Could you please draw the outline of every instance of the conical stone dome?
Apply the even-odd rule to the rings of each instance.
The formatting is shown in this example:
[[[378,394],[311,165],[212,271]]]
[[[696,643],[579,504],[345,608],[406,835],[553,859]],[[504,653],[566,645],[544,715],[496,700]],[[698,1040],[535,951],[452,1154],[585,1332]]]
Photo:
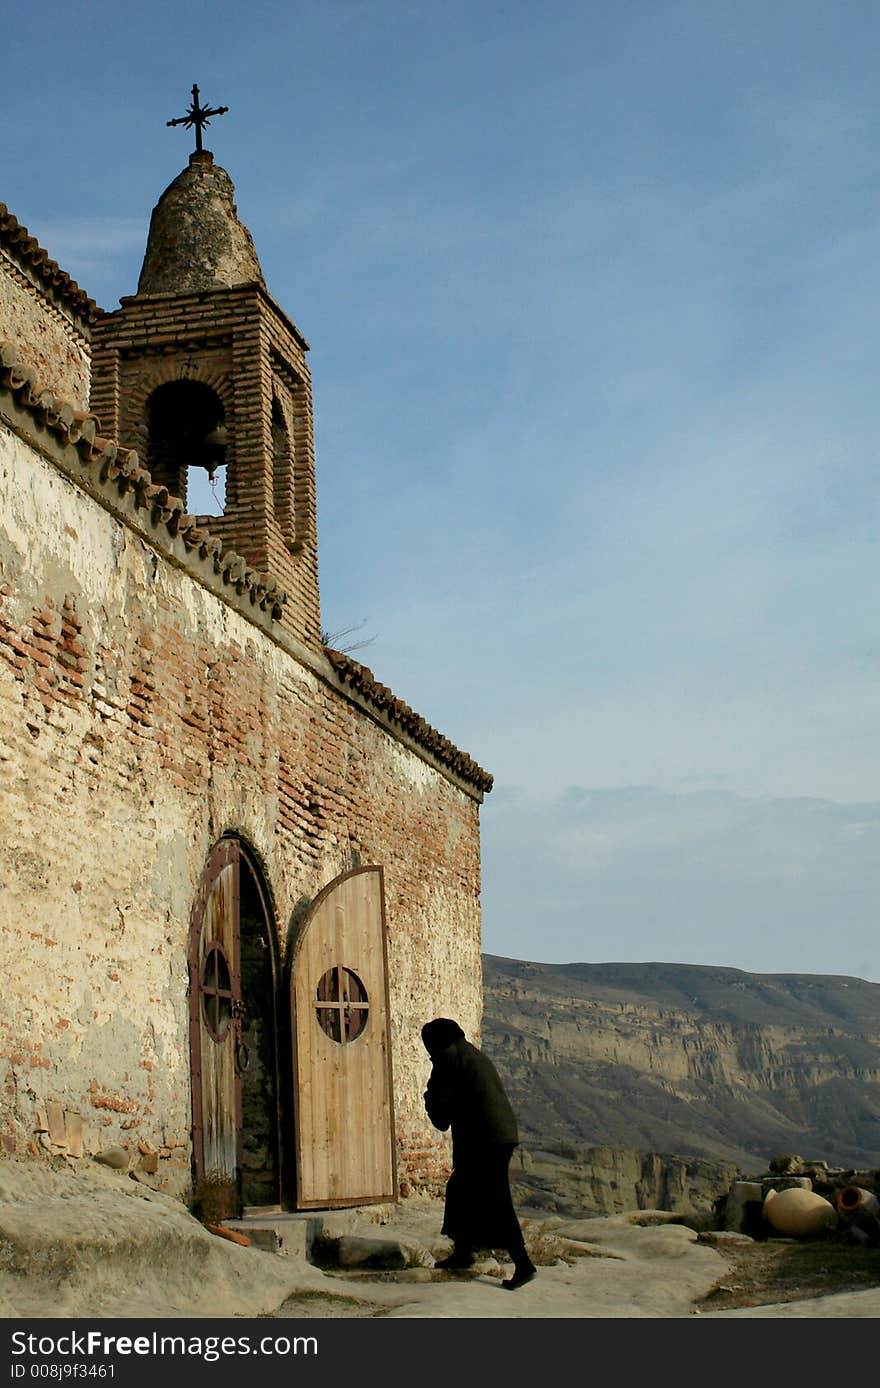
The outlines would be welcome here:
[[[234,184],[224,169],[214,165],[212,153],[203,151],[191,155],[188,165],[168,187],[153,210],[145,255],[138,286],[138,295],[179,293],[231,287],[240,284],[265,283],[250,232],[238,219],[234,199]]]

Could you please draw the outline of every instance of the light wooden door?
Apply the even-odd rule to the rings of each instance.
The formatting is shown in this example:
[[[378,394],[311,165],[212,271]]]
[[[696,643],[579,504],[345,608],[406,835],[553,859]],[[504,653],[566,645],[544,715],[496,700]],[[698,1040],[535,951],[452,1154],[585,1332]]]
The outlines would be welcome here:
[[[217,1215],[238,1213],[240,1178],[241,1082],[238,1066],[240,1037],[241,991],[239,945],[239,895],[240,849],[236,839],[224,839],[211,851],[192,912],[190,954],[190,1020],[194,1158],[197,1200],[208,1200]]]
[[[295,1173],[298,1209],[368,1203],[397,1198],[383,882],[381,867],[366,867],[341,875],[317,896],[306,917],[293,961],[291,992],[294,1045],[294,1091],[297,1169]]]

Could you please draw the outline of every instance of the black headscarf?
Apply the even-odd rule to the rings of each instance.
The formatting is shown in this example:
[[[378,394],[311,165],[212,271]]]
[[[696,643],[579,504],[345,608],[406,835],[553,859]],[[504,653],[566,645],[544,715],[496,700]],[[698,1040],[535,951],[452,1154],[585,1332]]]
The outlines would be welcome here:
[[[446,1049],[458,1039],[464,1037],[464,1032],[456,1022],[447,1018],[438,1018],[424,1025],[421,1032],[422,1039],[427,1051],[432,1058]]]

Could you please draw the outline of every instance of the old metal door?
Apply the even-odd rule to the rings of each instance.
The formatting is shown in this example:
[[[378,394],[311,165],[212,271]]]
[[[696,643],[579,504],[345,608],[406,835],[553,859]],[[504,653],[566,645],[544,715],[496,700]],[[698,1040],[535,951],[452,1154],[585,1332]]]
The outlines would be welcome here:
[[[238,1213],[240,1179],[241,1083],[238,1065],[240,1035],[241,991],[239,948],[239,896],[240,848],[236,839],[222,839],[210,854],[193,908],[190,941],[190,1026],[194,1157],[197,1200],[219,1217]]]
[[[365,867],[339,876],[316,897],[305,920],[293,961],[291,991],[294,1050],[294,1083],[296,1150],[296,1201],[298,1209],[356,1204],[396,1199],[396,1180],[383,879],[381,867]]]

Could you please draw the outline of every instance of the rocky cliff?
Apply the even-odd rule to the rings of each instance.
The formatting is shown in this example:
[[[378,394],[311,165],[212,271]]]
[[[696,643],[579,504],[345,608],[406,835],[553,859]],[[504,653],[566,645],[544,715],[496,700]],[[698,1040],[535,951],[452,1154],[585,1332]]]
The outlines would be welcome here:
[[[512,1188],[517,1205],[530,1209],[579,1216],[586,1214],[613,1215],[644,1209],[714,1215],[719,1198],[726,1197],[740,1173],[736,1164],[620,1148],[593,1147],[577,1148],[563,1141],[552,1152],[535,1140],[526,1138],[515,1154],[511,1167]]]
[[[880,1167],[880,985],[853,978],[812,975],[756,975],[729,968],[658,963],[551,965],[484,956],[485,1006],[482,1043],[501,1071],[519,1115],[527,1153],[540,1149],[565,1156],[566,1149],[610,1148],[736,1165],[744,1172],[765,1171],[769,1158],[783,1151],[826,1160],[835,1167]]]

